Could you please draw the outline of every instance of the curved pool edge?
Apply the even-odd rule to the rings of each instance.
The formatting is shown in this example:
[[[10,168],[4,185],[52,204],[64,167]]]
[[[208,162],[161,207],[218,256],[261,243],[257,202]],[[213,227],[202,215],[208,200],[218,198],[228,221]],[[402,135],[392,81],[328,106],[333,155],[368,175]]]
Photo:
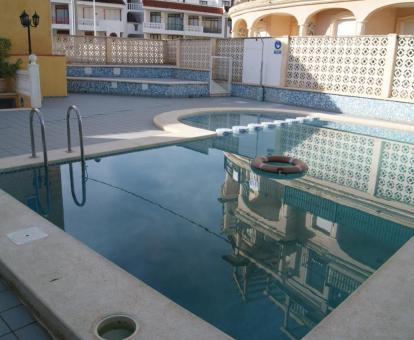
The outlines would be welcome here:
[[[205,114],[219,114],[235,112],[246,112],[283,113],[287,115],[297,116],[309,116],[328,121],[354,124],[373,127],[399,130],[407,132],[414,132],[414,125],[407,125],[400,123],[373,119],[361,118],[345,114],[314,111],[296,109],[282,108],[259,108],[249,107],[245,108],[235,107],[217,107],[211,108],[195,108],[183,110],[177,110],[164,112],[154,117],[153,121],[156,126],[162,130],[185,137],[193,138],[200,137],[208,137],[216,135],[216,132],[191,126],[182,122],[181,119],[193,116],[199,116]]]
[[[312,116],[319,113],[299,110],[272,108],[258,108],[250,107],[246,108],[234,107],[225,107],[227,108],[219,107],[209,108],[202,108],[170,111],[162,113],[154,117],[153,122],[159,128],[167,132],[181,134],[184,136],[195,137],[195,136],[202,137],[207,137],[216,135],[215,131],[208,130],[191,126],[182,122],[181,119],[193,116],[198,116],[206,114],[219,114],[237,112],[244,112],[253,113],[257,112],[272,113],[282,113],[288,116]]]

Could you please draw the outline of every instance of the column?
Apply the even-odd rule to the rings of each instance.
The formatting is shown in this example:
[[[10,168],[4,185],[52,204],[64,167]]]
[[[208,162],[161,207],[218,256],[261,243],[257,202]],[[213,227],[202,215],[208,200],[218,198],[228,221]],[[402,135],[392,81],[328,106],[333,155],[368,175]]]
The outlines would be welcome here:
[[[356,24],[356,30],[355,34],[358,35],[363,35],[365,34],[365,30],[366,22],[364,21],[357,21]]]
[[[305,24],[300,24],[299,26],[298,24],[299,30],[299,36],[306,36],[307,34],[307,29]]]

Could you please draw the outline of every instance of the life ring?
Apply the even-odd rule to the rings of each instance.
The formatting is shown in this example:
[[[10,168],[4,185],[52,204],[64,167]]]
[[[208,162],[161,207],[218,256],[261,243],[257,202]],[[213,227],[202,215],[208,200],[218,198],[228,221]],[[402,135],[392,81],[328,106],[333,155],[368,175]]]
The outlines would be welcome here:
[[[301,160],[285,156],[274,155],[272,156],[259,156],[252,160],[251,165],[252,168],[260,170],[266,172],[278,174],[301,174],[305,173],[308,169],[306,163]],[[277,165],[272,165],[267,163],[274,162],[280,163],[289,164],[289,166]]]

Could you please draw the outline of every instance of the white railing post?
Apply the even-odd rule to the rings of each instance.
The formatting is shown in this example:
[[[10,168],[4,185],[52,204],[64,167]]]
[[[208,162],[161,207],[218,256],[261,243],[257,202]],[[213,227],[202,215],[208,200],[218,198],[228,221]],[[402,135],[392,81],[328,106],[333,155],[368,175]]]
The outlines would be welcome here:
[[[384,79],[382,89],[382,97],[387,98],[391,97],[395,65],[398,41],[398,37],[397,34],[389,34],[388,37],[387,55],[385,59],[386,63],[384,67]]]
[[[29,61],[28,70],[30,81],[30,88],[31,106],[34,108],[41,108],[42,104],[41,90],[40,85],[40,80],[39,65],[35,62],[37,61],[37,57],[33,54],[29,56]]]

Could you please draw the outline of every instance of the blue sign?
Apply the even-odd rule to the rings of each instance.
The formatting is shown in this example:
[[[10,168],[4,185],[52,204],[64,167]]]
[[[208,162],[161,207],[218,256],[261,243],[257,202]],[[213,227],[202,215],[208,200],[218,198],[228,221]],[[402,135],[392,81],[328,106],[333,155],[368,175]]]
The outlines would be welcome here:
[[[276,40],[274,44],[275,49],[277,50],[281,49],[282,45],[281,41],[280,40]]]
[[[275,40],[274,45],[275,50],[274,51],[273,53],[276,54],[280,54],[282,53],[281,49],[282,45],[282,42],[279,40]]]

